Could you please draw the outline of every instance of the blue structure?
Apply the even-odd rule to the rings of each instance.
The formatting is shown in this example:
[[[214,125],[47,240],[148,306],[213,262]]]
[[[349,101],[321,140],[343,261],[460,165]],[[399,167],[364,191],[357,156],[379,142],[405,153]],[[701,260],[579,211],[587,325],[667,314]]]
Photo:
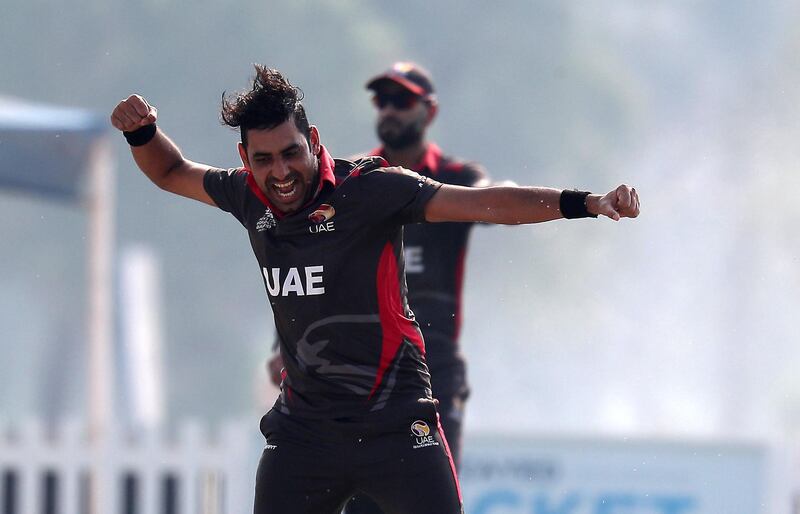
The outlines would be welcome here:
[[[86,176],[90,167],[90,161],[94,153],[91,148],[106,134],[110,125],[106,119],[88,111],[37,104],[0,96],[0,188],[10,188],[24,192],[47,196],[50,200],[77,201],[85,197],[87,190]]]

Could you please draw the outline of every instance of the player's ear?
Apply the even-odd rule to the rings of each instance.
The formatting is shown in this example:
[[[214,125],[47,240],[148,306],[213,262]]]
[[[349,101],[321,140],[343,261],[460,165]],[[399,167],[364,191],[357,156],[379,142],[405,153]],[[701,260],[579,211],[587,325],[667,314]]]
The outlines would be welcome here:
[[[313,155],[318,155],[321,149],[320,137],[318,129],[315,125],[310,125],[309,130],[309,149]]]
[[[242,142],[239,142],[237,146],[239,153],[241,159],[244,167],[248,169],[250,169],[249,160],[246,149]]]

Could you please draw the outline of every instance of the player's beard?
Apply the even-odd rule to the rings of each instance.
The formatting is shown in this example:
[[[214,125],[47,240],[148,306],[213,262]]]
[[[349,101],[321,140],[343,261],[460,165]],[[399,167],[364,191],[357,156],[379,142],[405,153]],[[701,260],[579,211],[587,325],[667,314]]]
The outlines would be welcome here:
[[[421,142],[423,138],[424,128],[424,122],[418,121],[410,123],[398,130],[391,130],[401,123],[396,118],[385,118],[377,126],[377,134],[379,138],[386,147],[393,150],[401,150],[415,145]]]

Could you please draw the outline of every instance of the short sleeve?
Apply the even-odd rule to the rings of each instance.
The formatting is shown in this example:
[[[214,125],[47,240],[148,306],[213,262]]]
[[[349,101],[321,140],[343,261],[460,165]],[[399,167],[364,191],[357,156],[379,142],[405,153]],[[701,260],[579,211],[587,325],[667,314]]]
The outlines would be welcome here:
[[[240,168],[222,169],[212,168],[207,171],[204,177],[204,188],[209,195],[220,209],[230,213],[235,217],[244,225],[246,218],[246,203],[248,191],[247,178],[247,174],[244,169]]]
[[[490,185],[490,180],[489,175],[485,168],[479,164],[470,162],[464,165],[463,172],[464,185],[468,187],[484,187]]]
[[[365,206],[371,216],[377,219],[394,219],[400,224],[419,223],[425,221],[425,209],[427,204],[443,184],[439,182],[406,169],[401,172],[378,169],[360,177]]]

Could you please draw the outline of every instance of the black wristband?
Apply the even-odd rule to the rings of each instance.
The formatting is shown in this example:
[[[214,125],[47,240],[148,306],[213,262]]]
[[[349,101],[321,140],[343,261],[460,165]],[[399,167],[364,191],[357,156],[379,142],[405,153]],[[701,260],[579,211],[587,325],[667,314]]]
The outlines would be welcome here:
[[[123,131],[123,134],[130,146],[141,146],[147,143],[155,136],[157,128],[155,123],[151,123],[132,131]]]
[[[562,190],[559,201],[559,207],[564,218],[570,219],[590,217],[597,217],[597,215],[589,213],[586,206],[586,198],[591,194],[590,192],[573,190]]]

